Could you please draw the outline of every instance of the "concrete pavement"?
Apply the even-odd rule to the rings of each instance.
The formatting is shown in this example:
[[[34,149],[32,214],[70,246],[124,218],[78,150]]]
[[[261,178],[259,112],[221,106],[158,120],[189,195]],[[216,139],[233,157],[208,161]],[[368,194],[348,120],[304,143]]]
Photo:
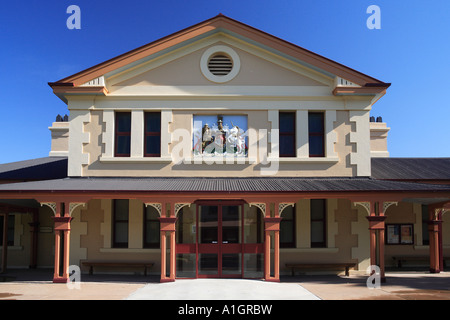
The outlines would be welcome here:
[[[24,270],[10,272],[4,276],[0,275],[0,290],[0,300],[131,300],[291,300],[410,300],[414,299],[427,300],[450,300],[450,273],[430,274],[426,272],[396,272],[386,273],[387,283],[382,283],[380,289],[368,289],[366,285],[367,277],[311,276],[282,277],[280,283],[265,282],[260,280],[215,279],[179,280],[172,283],[159,283],[158,277],[97,275],[92,276],[82,275],[79,289],[71,289],[65,284],[53,284],[51,280],[52,272],[39,270]]]
[[[231,279],[189,279],[184,280],[177,280],[176,282],[160,284],[156,283],[150,283],[131,294],[127,299],[130,300],[320,300],[317,296],[305,289],[300,285],[296,283],[279,283],[267,282],[259,280]]]

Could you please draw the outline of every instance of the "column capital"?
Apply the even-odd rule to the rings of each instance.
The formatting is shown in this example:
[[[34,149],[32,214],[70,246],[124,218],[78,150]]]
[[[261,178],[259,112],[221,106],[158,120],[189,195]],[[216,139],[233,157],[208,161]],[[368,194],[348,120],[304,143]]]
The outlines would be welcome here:
[[[384,222],[387,217],[385,216],[368,216],[366,217],[369,222],[369,230],[384,230],[385,228],[385,224]]]
[[[175,231],[175,225],[177,218],[175,217],[161,217],[159,218],[160,222],[160,230],[163,231]]]
[[[282,219],[281,217],[266,217],[264,218],[265,226],[265,231],[279,231],[280,229],[280,223]]]
[[[70,231],[70,222],[71,222],[73,218],[71,217],[60,217],[56,216],[51,218],[54,220],[55,226],[55,231]]]
[[[439,232],[439,229],[443,222],[442,220],[428,220],[428,231],[431,232]]]

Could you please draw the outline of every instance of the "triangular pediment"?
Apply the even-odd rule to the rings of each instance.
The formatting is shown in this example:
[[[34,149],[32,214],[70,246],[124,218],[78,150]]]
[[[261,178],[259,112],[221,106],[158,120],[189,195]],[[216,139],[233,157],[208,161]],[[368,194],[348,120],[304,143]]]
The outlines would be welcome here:
[[[180,50],[172,54],[144,63],[140,66],[132,68],[107,78],[108,90],[112,93],[119,88],[134,86],[213,86],[217,85],[238,86],[330,86],[333,80],[314,71],[265,52],[228,38],[219,35],[207,41],[202,41],[184,51]],[[222,83],[217,83],[207,78],[201,68],[202,57],[208,50],[212,50],[217,47],[226,47],[235,52],[239,60],[239,72],[231,79]]]
[[[335,87],[336,79],[344,79],[355,87],[365,87],[377,91],[372,88],[386,88],[390,85],[385,83],[326,58],[225,16],[220,15],[126,53],[56,82],[50,84],[56,93],[84,91],[90,94],[98,94],[113,93],[117,88],[140,86],[264,86],[320,87],[327,86]],[[240,67],[237,73],[225,81],[213,81],[202,71],[200,61],[205,50],[215,45],[227,46],[239,56]],[[104,90],[95,89],[88,87],[100,87]]]

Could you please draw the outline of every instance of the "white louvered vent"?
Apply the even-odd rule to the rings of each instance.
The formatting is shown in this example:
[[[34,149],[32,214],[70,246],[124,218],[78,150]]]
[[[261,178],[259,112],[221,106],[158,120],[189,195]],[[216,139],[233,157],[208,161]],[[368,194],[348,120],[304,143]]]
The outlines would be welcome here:
[[[218,76],[224,76],[229,74],[233,68],[233,64],[232,60],[228,56],[221,54],[217,54],[210,58],[209,62],[208,63],[208,69],[213,75]]]

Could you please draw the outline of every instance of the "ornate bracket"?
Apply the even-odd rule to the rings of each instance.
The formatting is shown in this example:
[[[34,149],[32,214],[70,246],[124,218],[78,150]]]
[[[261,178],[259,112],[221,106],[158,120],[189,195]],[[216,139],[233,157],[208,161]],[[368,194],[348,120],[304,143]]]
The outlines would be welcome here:
[[[54,202],[43,202],[39,204],[41,204],[41,206],[47,205],[45,206],[48,206],[53,212],[54,216],[56,216],[57,212],[56,214],[57,204]]]
[[[175,203],[175,217],[177,217],[178,213],[182,208],[186,206],[190,207],[191,205],[191,203]]]
[[[160,217],[162,216],[162,204],[160,203],[145,203],[146,208],[148,206],[154,207],[157,211]]]
[[[85,207],[86,205],[86,203],[71,202],[69,205],[69,216],[71,217],[73,212],[76,208],[80,206]]]
[[[295,203],[279,203],[279,215],[281,216],[282,213],[284,209],[288,207],[289,206],[290,206],[294,207],[295,205]]]
[[[266,203],[249,203],[249,207],[254,206],[255,206],[261,210],[264,217],[266,213]]]
[[[367,212],[370,217],[370,202],[354,202],[354,205],[359,205],[363,207]]]
[[[439,220],[439,216],[442,212],[442,215],[445,211],[445,210],[441,208],[438,208],[434,209],[434,220]]]
[[[398,205],[398,202],[383,202],[383,214],[385,214],[386,210],[392,205]]]

